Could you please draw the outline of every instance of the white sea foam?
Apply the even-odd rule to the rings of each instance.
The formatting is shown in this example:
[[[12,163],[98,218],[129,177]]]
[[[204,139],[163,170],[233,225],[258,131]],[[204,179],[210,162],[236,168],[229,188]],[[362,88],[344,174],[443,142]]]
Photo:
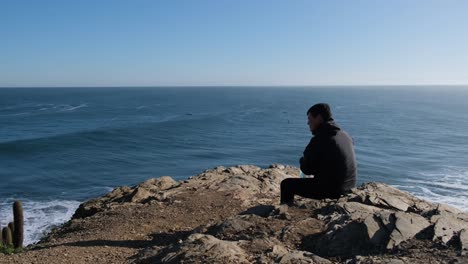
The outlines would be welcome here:
[[[401,188],[410,192],[421,198],[429,200],[433,202],[448,204],[463,210],[468,211],[468,168],[452,167],[447,167],[438,171],[426,172],[420,172],[417,179],[406,179],[404,185],[401,185]]]
[[[70,105],[61,105],[61,108],[63,108],[59,111],[71,111],[81,108],[89,106],[86,104],[81,104],[76,106]]]
[[[32,244],[38,241],[48,232],[55,226],[59,225],[69,220],[81,202],[76,201],[64,200],[38,201],[23,200],[24,220],[25,221],[24,226],[24,245]],[[9,222],[13,221],[13,213],[12,208],[13,200],[8,199],[0,203],[0,223],[2,227],[7,225]]]

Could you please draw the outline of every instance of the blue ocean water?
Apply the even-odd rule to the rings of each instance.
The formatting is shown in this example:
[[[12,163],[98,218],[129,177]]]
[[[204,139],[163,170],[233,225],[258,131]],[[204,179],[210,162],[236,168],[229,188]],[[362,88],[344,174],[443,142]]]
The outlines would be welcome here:
[[[330,103],[336,121],[353,137],[358,161],[358,183],[373,181],[385,182],[429,200],[447,203],[468,211],[468,90],[461,87],[369,87],[237,87],[71,88],[0,88],[0,223],[3,227],[12,219],[11,204],[17,198],[24,202],[26,223],[26,243],[35,242],[54,225],[62,223],[69,219],[81,201],[106,193],[116,186],[136,184],[151,177],[169,175],[177,179],[185,179],[202,171],[220,165],[252,164],[265,167],[273,163],[297,165],[304,148],[312,136],[308,130],[306,112],[311,105],[318,102]]]

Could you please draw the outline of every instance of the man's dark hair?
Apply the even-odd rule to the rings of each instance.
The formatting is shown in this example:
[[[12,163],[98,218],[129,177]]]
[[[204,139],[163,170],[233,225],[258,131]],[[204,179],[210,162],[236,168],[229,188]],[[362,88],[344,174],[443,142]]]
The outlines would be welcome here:
[[[321,115],[324,121],[327,121],[331,119],[332,117],[331,111],[329,105],[325,103],[318,103],[309,108],[308,112],[307,110],[307,116],[309,113],[313,116],[316,117],[317,115]]]

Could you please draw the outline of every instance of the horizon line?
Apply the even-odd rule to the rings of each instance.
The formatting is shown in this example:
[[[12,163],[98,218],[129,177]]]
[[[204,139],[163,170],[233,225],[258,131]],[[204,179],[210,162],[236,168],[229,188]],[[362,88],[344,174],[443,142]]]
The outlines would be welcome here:
[[[188,88],[195,87],[193,88],[202,87],[221,87],[219,88],[228,87],[240,87],[238,88],[247,87],[279,87],[277,88],[286,87],[309,87],[313,88],[322,87],[423,87],[450,86],[454,87],[467,86],[468,88],[468,83],[466,84],[324,84],[302,85],[287,84],[275,85],[231,85],[227,84],[219,85],[85,85],[81,86],[77,85],[65,86],[56,86],[58,85],[50,86],[0,86],[0,89],[19,88],[132,88],[130,87],[137,88]]]

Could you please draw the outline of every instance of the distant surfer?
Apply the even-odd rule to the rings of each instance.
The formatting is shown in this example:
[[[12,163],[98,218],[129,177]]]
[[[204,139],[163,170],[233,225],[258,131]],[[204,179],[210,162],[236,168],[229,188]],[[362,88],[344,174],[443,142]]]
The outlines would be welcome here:
[[[301,172],[312,177],[294,178],[290,178],[284,179],[281,183],[281,198],[280,203],[292,205],[294,201],[294,195],[298,195],[307,198],[321,199],[326,198],[336,198],[356,185],[357,171],[356,161],[352,138],[343,130],[339,127],[332,117],[330,106],[325,103],[319,103],[314,105],[307,111],[308,125],[313,135],[314,135],[305,149],[302,156],[299,161]]]

